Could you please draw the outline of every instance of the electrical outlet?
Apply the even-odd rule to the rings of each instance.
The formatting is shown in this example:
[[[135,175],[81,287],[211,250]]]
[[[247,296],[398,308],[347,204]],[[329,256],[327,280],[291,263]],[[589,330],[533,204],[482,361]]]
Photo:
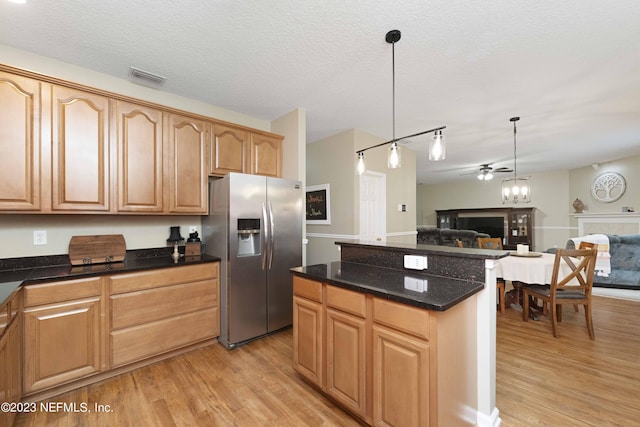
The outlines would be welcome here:
[[[34,230],[33,233],[33,245],[46,245],[47,243],[47,234],[46,230]]]
[[[197,226],[193,225],[189,227],[189,233],[192,233],[197,231]]]
[[[426,256],[408,255],[404,255],[404,268],[418,270],[424,270],[428,268],[427,258]]]

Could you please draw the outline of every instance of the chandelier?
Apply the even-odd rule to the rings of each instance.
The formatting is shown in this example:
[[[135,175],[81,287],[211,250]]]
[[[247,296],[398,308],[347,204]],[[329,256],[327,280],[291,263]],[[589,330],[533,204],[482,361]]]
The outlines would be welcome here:
[[[529,181],[529,177],[518,177],[517,174],[516,138],[516,123],[521,117],[513,117],[509,119],[513,124],[514,146],[514,174],[513,178],[507,178],[502,181],[502,204],[509,202],[514,203],[529,203],[531,200],[531,190]]]

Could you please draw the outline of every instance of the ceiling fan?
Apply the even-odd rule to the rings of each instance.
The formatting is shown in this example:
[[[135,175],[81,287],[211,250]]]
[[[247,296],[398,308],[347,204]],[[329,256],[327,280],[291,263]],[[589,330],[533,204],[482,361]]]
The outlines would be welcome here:
[[[478,172],[471,172],[466,174],[477,174],[477,178],[480,180],[487,181],[493,179],[495,173],[506,173],[513,172],[513,169],[506,167],[492,168],[490,164],[481,164]]]

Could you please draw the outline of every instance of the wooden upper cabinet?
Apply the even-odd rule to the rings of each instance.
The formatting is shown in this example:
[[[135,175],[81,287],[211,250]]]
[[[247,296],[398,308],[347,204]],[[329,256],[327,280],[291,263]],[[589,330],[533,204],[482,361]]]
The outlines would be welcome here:
[[[162,212],[164,207],[163,198],[163,140],[162,111],[121,101],[117,101],[116,110],[117,136],[117,165],[118,193],[117,200],[118,212]]]
[[[38,128],[40,120],[40,82],[35,80],[2,72],[0,72],[0,210],[39,210],[41,206],[40,181],[40,133]]]
[[[53,211],[110,211],[109,160],[109,126],[110,102],[108,98],[60,86],[53,85],[52,90],[51,104],[52,116],[52,150],[51,154],[52,170],[51,194]]]
[[[276,177],[282,177],[282,142],[283,138],[275,135],[268,135],[252,133],[250,146],[251,154],[250,158],[251,164],[250,173],[252,174]]]
[[[230,172],[249,173],[249,142],[247,130],[216,124],[214,123],[212,133],[212,142],[210,166],[209,174],[214,175],[224,175]]]
[[[167,160],[167,166],[165,170],[169,175],[169,213],[206,214],[208,210],[208,179],[207,166],[208,154],[207,150],[211,127],[209,122],[195,119],[190,117],[166,113],[164,117]]]

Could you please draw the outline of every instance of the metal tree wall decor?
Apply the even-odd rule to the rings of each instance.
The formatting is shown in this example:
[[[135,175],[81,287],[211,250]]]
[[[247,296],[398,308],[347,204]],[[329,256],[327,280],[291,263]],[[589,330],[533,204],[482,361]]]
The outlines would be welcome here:
[[[621,198],[626,189],[626,182],[623,176],[614,172],[606,172],[595,178],[592,184],[591,189],[592,196],[598,201],[606,203],[614,202]]]

